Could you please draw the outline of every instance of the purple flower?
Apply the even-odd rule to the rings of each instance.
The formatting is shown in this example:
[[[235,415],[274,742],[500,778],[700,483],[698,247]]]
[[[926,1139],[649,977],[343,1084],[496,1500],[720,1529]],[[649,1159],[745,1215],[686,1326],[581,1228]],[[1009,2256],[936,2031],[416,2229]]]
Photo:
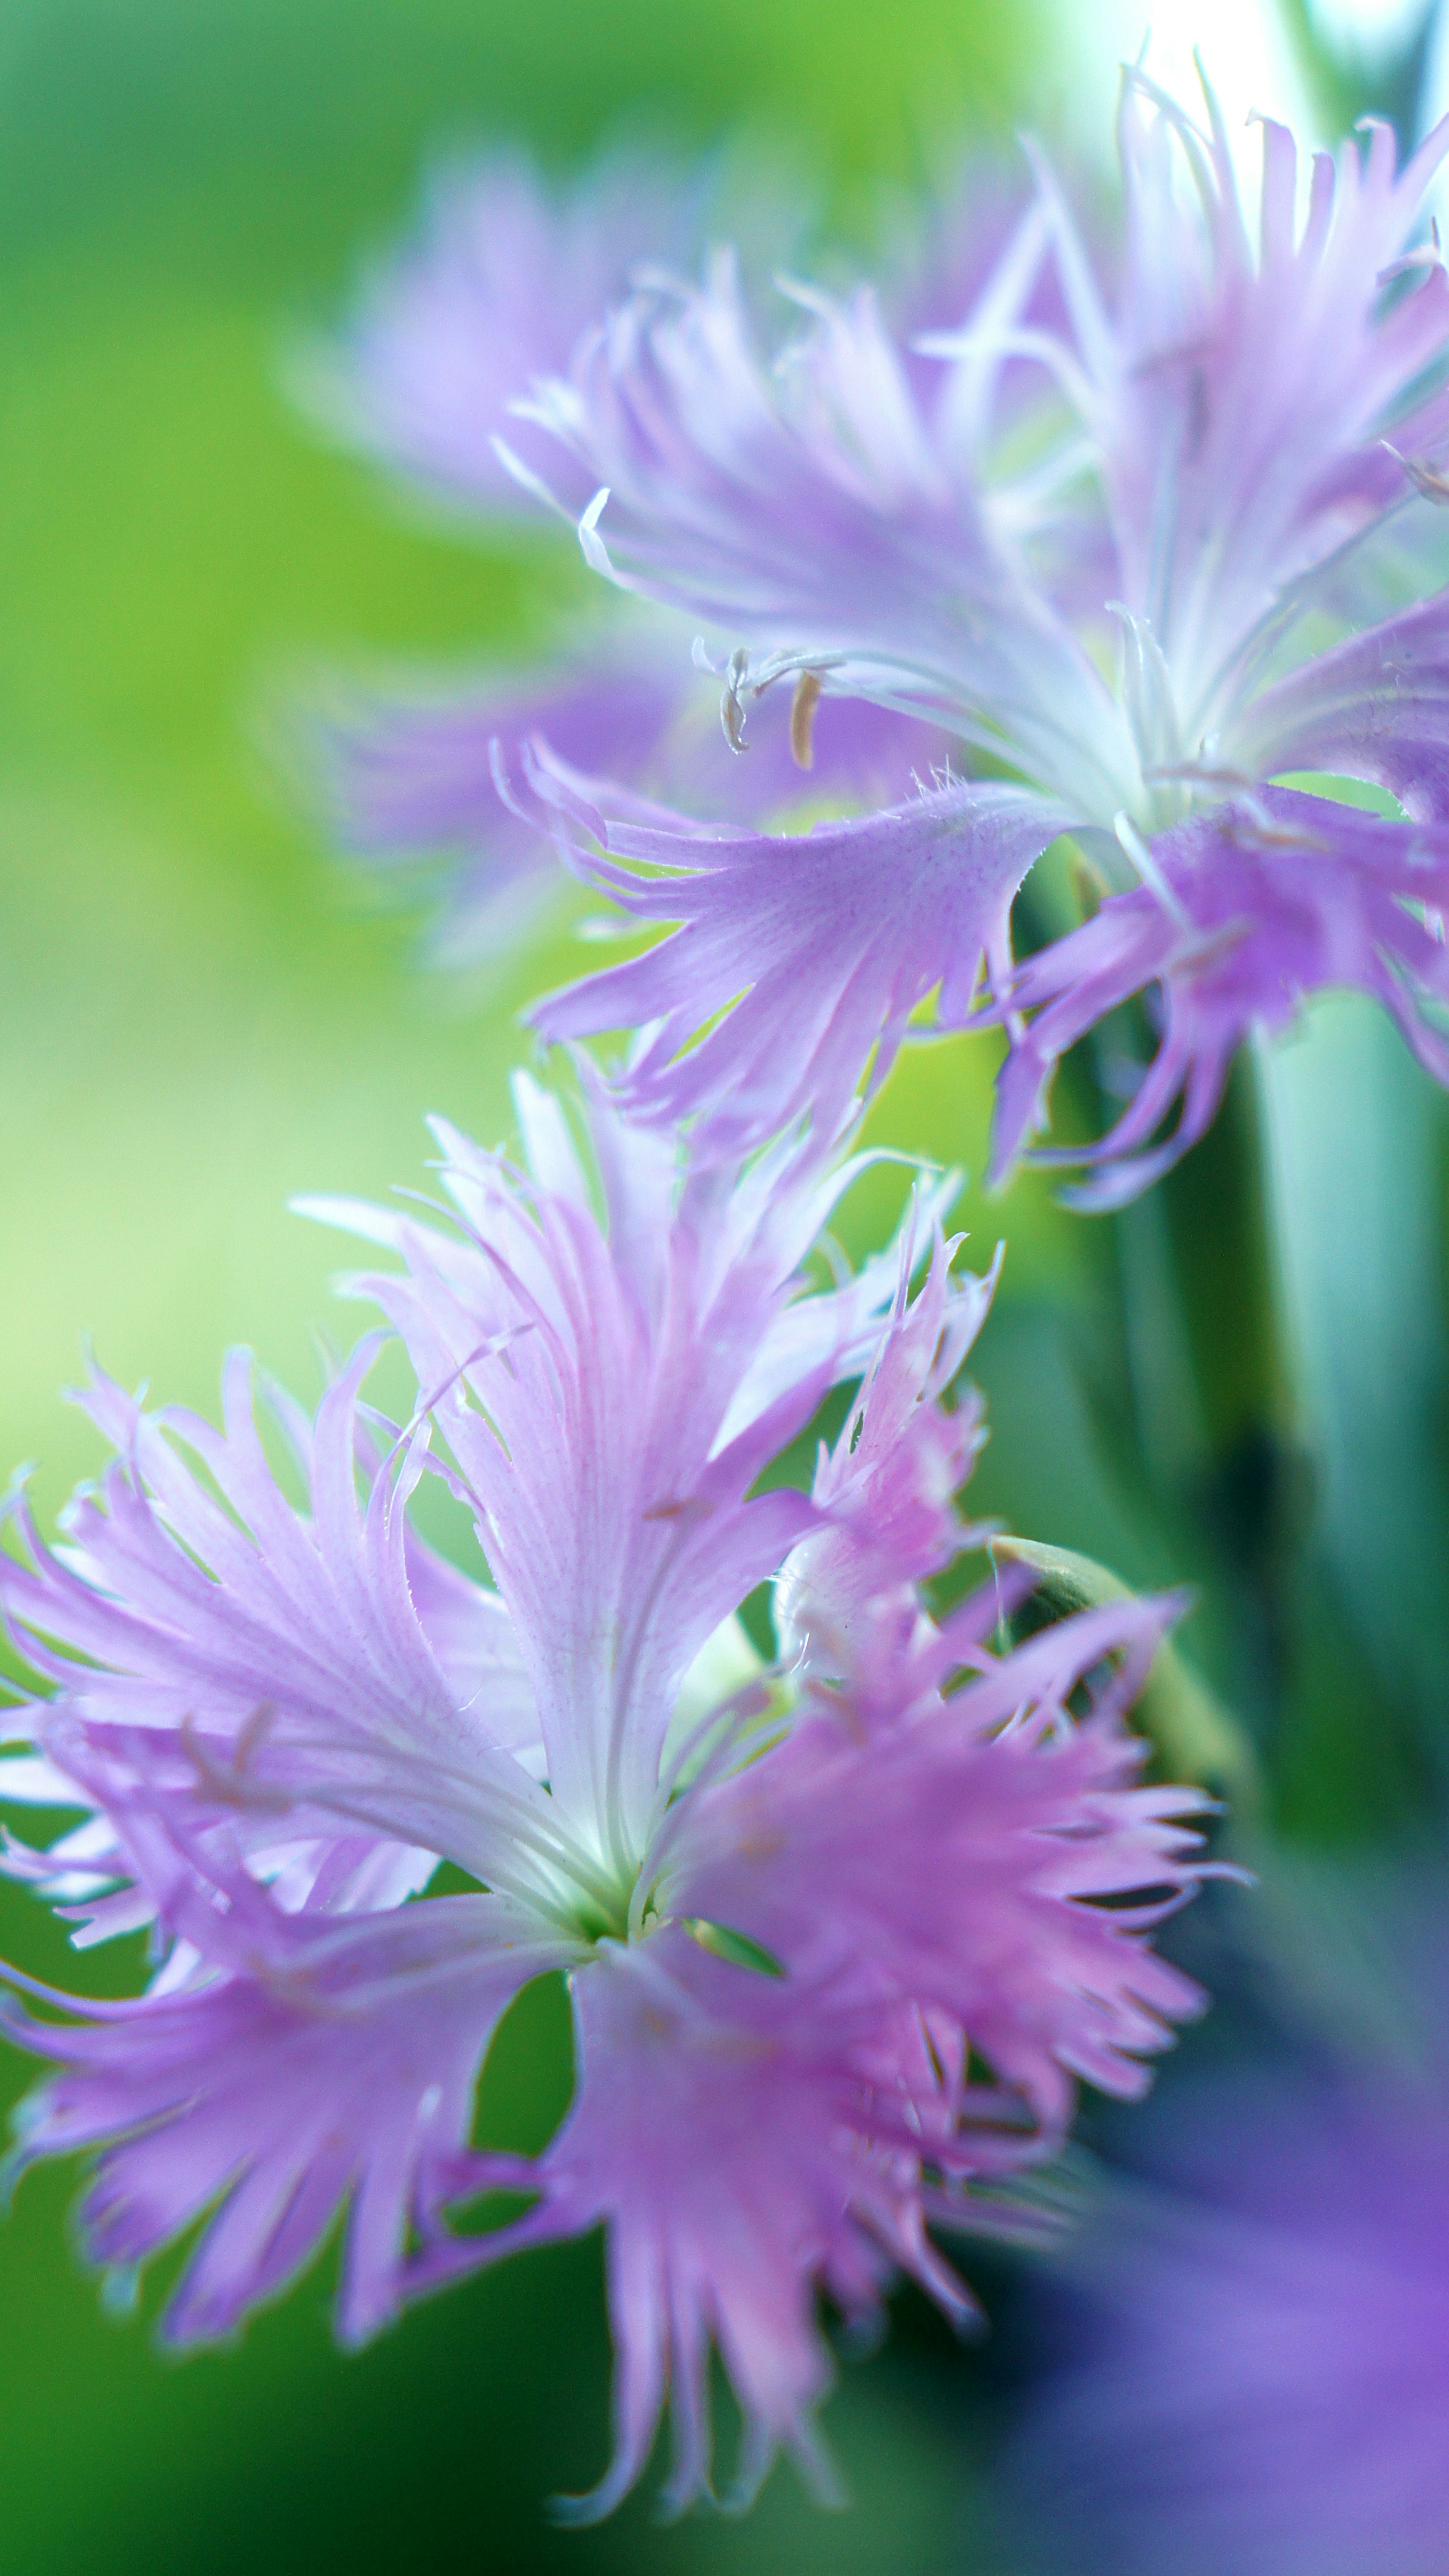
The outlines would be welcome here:
[[[968,2301],[926,2229],[1022,2224],[998,2187],[1061,2141],[1078,2077],[1129,2095],[1198,1995],[1147,1937],[1197,1879],[1196,1791],[1134,1786],[1143,1749],[1123,1724],[1174,1603],[1113,1603],[999,1654],[988,1645],[1010,1596],[991,1585],[935,1623],[915,1586],[960,1543],[953,1492],[978,1440],[978,1412],[941,1401],[982,1316],[990,1283],[953,1279],[936,1198],[862,1275],[812,1287],[802,1265],[852,1165],[828,1166],[790,1138],[729,1177],[593,1101],[576,1132],[560,1102],[520,1084],[527,1171],[438,1128],[452,1221],[334,1208],[401,1258],[366,1284],[392,1317],[417,1374],[417,1412],[400,1430],[364,1405],[365,1341],[307,1424],[279,1399],[305,1501],[284,1497],[254,1430],[245,1362],[232,1363],[221,1434],[183,1413],[152,1419],[100,1378],[85,1399],[119,1454],[51,1553],[27,1525],[0,1578],[13,1635],[52,1693],[13,1712],[3,1789],[85,1812],[49,1853],[12,1842],[9,1866],[79,1912],[87,1936],[150,1919],[159,1974],[135,2001],[96,2006],[10,1980],[12,2033],[58,2069],[24,2114],[18,2161],[86,2146],[101,2151],[83,2212],[91,2250],[121,2278],[197,2219],[205,2223],[166,2324],[178,2341],[222,2332],[288,2280],[345,2216],[339,2332],[366,2337],[408,2297],[528,2243],[605,2224],[618,2367],[615,2462],[583,2513],[605,2511],[643,2469],[667,2394],[675,2423],[674,2506],[709,2487],[708,2351],[718,2345],[744,2410],[743,2494],[782,2444],[825,2480],[812,2411],[830,2376],[816,2296],[860,2318],[903,2267],[955,2313]],[[574,2108],[536,2161],[471,2148],[473,2088],[497,2020],[524,1983],[551,1969],[569,1973],[579,2060]],[[780,1568],[790,1662],[722,1700],[707,1675],[738,1603]],[[856,1421],[807,1494],[755,1482],[836,1378],[865,1376]],[[430,1466],[467,1502],[490,1580],[447,1569],[409,1531],[408,1500]],[[468,2202],[499,2187],[534,2198],[512,2226],[470,2233]],[[478,1894],[427,1894],[440,1859],[478,1880]]]
[[[1169,2566],[1187,2576],[1433,2576],[1442,2565],[1449,2493],[1449,2108],[1439,2075],[1342,2065],[1229,2078],[1181,2097],[1157,2144],[1167,2180],[1121,2186],[1069,2268],[1068,2352],[1034,2403],[1014,2466],[1034,2522],[1063,2567],[1150,2576]]]
[[[940,980],[939,1020],[958,1026],[985,958],[980,1014],[1008,1032],[998,1164],[1040,1123],[1060,1025],[1080,1037],[1125,994],[1155,989],[1161,1048],[1116,1136],[1071,1156],[1098,1165],[1085,1205],[1126,1198],[1192,1142],[1213,1114],[1232,1049],[1255,1022],[1278,1027],[1324,981],[1384,992],[1423,1058],[1442,1068],[1419,1001],[1439,986],[1444,751],[1436,708],[1445,594],[1412,600],[1443,565],[1427,506],[1449,494],[1434,454],[1449,437],[1449,286],[1434,248],[1409,249],[1425,189],[1449,146],[1449,120],[1399,172],[1387,128],[1317,161],[1301,230],[1292,138],[1268,124],[1256,243],[1212,95],[1204,131],[1137,70],[1122,93],[1124,241],[1109,294],[1049,172],[958,326],[901,343],[873,298],[798,294],[810,317],[797,339],[768,359],[727,260],[694,289],[651,283],[614,311],[524,411],[556,440],[570,491],[581,467],[599,487],[578,521],[585,556],[621,588],[708,623],[730,640],[726,717],[793,683],[800,724],[831,694],[916,716],[988,774],[965,784],[926,750],[931,785],[859,823],[797,836],[727,834],[657,815],[651,835],[621,789],[562,774],[542,749],[520,764],[576,864],[641,917],[681,925],[672,942],[547,1004],[543,1027],[579,1034],[650,1020],[622,1082],[635,1113],[697,1120],[697,1152],[738,1149],[817,1095],[827,1133],[847,1085],[887,1062],[908,1014]],[[1101,910],[1061,954],[1010,965],[1005,920],[1031,859],[1070,828],[1101,880]],[[1385,784],[1404,810],[1381,825],[1273,783],[1311,769]],[[1186,1002],[1199,930],[1235,927],[1231,971],[1212,974],[1210,1007]],[[1011,799],[1012,848],[985,886],[972,815],[998,816]],[[760,1041],[786,979],[800,1036]],[[615,865],[646,856],[668,879]]]

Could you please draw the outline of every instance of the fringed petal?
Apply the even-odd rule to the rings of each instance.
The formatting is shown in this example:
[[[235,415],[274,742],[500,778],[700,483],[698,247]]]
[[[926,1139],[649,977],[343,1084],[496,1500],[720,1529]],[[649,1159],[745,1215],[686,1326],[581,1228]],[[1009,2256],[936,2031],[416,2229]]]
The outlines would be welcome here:
[[[609,790],[575,778],[540,753],[531,773],[545,813],[552,815],[574,865],[640,922],[679,924],[659,945],[536,1006],[534,1022],[554,1039],[634,1026],[644,1034],[618,1079],[619,1099],[633,1114],[652,1120],[692,1120],[695,1151],[735,1155],[807,1114],[825,1139],[833,1135],[867,1072],[872,1089],[885,1077],[916,1009],[938,988],[937,1025],[961,1025],[984,957],[999,967],[1006,955],[1010,903],[1037,855],[1070,821],[1065,811],[1024,790],[1001,786],[946,785],[893,810],[792,836],[711,831],[668,817],[612,819]]]
[[[165,1896],[175,1927],[196,1943],[207,1981],[109,2008],[44,1992],[71,2017],[41,2020],[13,1999],[4,2013],[9,2036],[61,2070],[23,2108],[16,2165],[85,2148],[101,2151],[80,2215],[87,2252],[110,2272],[128,2275],[200,2219],[203,2230],[163,2321],[166,2340],[183,2344],[226,2336],[311,2260],[340,2216],[347,2220],[336,2328],[345,2343],[362,2343],[392,2319],[405,2295],[430,2197],[430,2171],[467,2149],[476,2077],[497,2020],[526,1981],[565,1962],[570,1946],[543,1939],[496,1897],[447,1898],[344,1921],[286,1914],[245,1879],[210,1890],[173,1865]]]

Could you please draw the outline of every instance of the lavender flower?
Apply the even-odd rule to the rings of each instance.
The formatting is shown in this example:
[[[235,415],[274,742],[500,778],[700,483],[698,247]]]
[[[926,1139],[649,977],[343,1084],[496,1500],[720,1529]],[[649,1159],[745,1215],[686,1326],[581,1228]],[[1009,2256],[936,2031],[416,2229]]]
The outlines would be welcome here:
[[[309,1424],[278,1400],[308,1501],[285,1499],[256,1434],[244,1361],[230,1365],[222,1433],[184,1413],[152,1418],[100,1377],[84,1399],[119,1453],[52,1553],[14,1505],[27,1555],[0,1558],[10,1626],[52,1694],[13,1711],[3,1788],[85,1816],[46,1853],[12,1842],[8,1862],[78,1916],[85,1939],[150,1919],[160,1970],[134,2002],[96,2006],[9,1978],[12,2033],[59,2070],[26,2110],[18,2158],[100,2149],[83,2216],[93,2254],[123,2276],[197,2219],[205,2223],[166,2322],[178,2342],[224,2332],[295,2273],[345,2212],[339,2332],[358,2341],[413,2295],[540,2239],[605,2224],[617,2369],[615,2461],[582,2513],[606,2511],[643,2469],[667,2393],[675,2425],[672,2506],[708,2489],[708,2349],[718,2343],[745,2416],[737,2486],[747,2495],[781,2444],[827,2483],[812,2412],[830,2377],[815,2297],[867,2317],[900,2267],[958,2316],[969,2301],[926,2229],[1013,2224],[997,2186],[1059,2143],[1079,2077],[1128,2095],[1198,1995],[1146,1937],[1196,1880],[1195,1791],[1133,1786],[1142,1750],[1123,1723],[1173,1603],[1114,1603],[993,1653],[1002,1593],[990,1586],[936,1624],[916,1587],[962,1540],[952,1496],[978,1438],[978,1412],[941,1404],[984,1312],[990,1283],[955,1276],[934,1204],[862,1275],[811,1288],[801,1266],[851,1165],[830,1169],[789,1139],[729,1179],[594,1104],[577,1141],[558,1101],[520,1084],[528,1173],[438,1129],[454,1226],[342,1207],[402,1265],[370,1279],[417,1372],[417,1413],[398,1431],[361,1399],[376,1341],[361,1344]],[[554,1969],[571,1979],[578,2069],[574,2108],[536,2161],[471,2146],[473,2085],[499,2017],[530,1978]],[[752,1587],[781,1567],[793,1664],[721,1702],[705,1683],[710,1643]],[[806,1494],[751,1487],[834,1379],[865,1373],[856,1418]],[[447,1569],[409,1529],[409,1497],[431,1465],[469,1504],[490,1581]],[[467,2203],[500,2186],[534,2196],[513,2225],[469,2233]],[[478,1893],[427,1895],[439,1859],[472,1875]]]
[[[705,621],[727,640],[729,729],[762,693],[793,685],[797,731],[830,694],[884,706],[952,735],[985,778],[949,776],[864,820],[797,838],[723,831],[655,810],[537,748],[514,777],[573,865],[641,918],[682,927],[636,966],[589,979],[538,1012],[548,1034],[600,1032],[646,1014],[653,1027],[620,1088],[637,1115],[697,1121],[696,1150],[731,1153],[816,1097],[827,1133],[847,1084],[885,1069],[909,1013],[939,981],[938,1025],[1000,1021],[1010,1046],[995,1148],[999,1172],[1040,1124],[1057,1056],[1118,1003],[1156,991],[1159,1047],[1136,1098],[1107,1138],[1056,1157],[1095,1167],[1075,1198],[1098,1208],[1129,1197],[1204,1132],[1244,1031],[1283,1025],[1315,986],[1346,983],[1384,998],[1426,1065],[1445,1078],[1437,1016],[1449,993],[1440,922],[1449,887],[1440,688],[1449,593],[1413,600],[1441,556],[1429,509],[1449,488],[1433,457],[1448,434],[1449,284],[1433,247],[1410,248],[1425,188],[1449,148],[1447,121],[1400,172],[1387,128],[1315,163],[1306,222],[1297,228],[1293,139],[1269,123],[1256,247],[1215,100],[1203,131],[1139,69],[1126,75],[1121,120],[1125,237],[1108,292],[1049,172],[961,324],[902,345],[868,292],[842,302],[800,288],[804,333],[767,363],[728,261],[716,259],[697,289],[649,285],[617,309],[522,413],[557,442],[566,489],[583,470],[598,487],[578,523],[585,556],[619,587]],[[1005,920],[1031,860],[1068,827],[1099,874],[1101,905],[1058,949],[1011,966]],[[1404,818],[1379,820],[1281,784],[1306,770],[1342,774],[1390,789]],[[777,984],[793,994],[788,1072],[760,1052]],[[1023,400],[1023,366],[1038,368],[1037,401]]]

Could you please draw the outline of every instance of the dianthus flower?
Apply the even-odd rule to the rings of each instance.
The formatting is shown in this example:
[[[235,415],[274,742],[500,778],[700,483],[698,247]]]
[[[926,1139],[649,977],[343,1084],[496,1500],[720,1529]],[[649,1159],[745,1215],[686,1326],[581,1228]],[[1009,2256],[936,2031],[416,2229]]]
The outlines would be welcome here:
[[[701,656],[724,674],[726,731],[737,745],[781,698],[801,757],[832,699],[917,728],[919,792],[801,835],[746,828],[698,798],[704,819],[639,799],[675,791],[631,766],[612,784],[569,747],[499,738],[507,796],[551,828],[569,864],[642,923],[678,925],[660,944],[542,1004],[537,1023],[551,1037],[648,1026],[620,1094],[640,1117],[694,1122],[696,1154],[737,1152],[808,1108],[827,1135],[858,1082],[881,1079],[912,1016],[934,994],[938,1026],[999,1021],[1007,1035],[993,1154],[1000,1174],[1041,1127],[1058,1058],[1117,1006],[1145,996],[1156,1049],[1109,1135],[1046,1157],[1091,1167],[1071,1195],[1093,1208],[1130,1198],[1204,1132],[1245,1031],[1283,1028],[1315,988],[1351,985],[1381,1000],[1426,1068],[1447,1081],[1449,793],[1443,714],[1449,608],[1433,506],[1447,499],[1449,288],[1435,245],[1413,243],[1425,189],[1449,147],[1447,120],[1400,171],[1387,127],[1316,160],[1301,224],[1292,136],[1265,122],[1261,202],[1251,227],[1216,101],[1202,128],[1138,68],[1126,74],[1121,114],[1122,240],[1104,275],[1044,164],[1017,227],[946,329],[901,328],[868,289],[844,299],[792,285],[804,329],[768,354],[728,257],[715,255],[696,286],[653,277],[616,304],[559,375],[521,394],[514,411],[560,462],[529,462],[574,507],[587,560],[619,588],[710,628]],[[1011,906],[1037,855],[1070,830],[1101,895],[1073,929],[1014,963]],[[1389,791],[1384,815],[1292,783],[1326,775]]]
[[[676,2439],[666,2501],[678,2507],[709,2488],[708,2361],[718,2345],[744,2416],[737,2490],[748,2495],[780,2444],[829,2483],[812,2416],[830,2375],[815,2303],[868,2317],[898,2267],[959,2316],[970,2301],[927,2229],[1013,2224],[998,2187],[1060,2142],[1079,2078],[1131,2095],[1197,1992],[1149,1946],[1149,1929],[1195,1882],[1194,1791],[1134,1786],[1142,1749],[1123,1722],[1173,1604],[1115,1603],[993,1652],[1003,1595],[991,1585],[936,1621],[919,1587],[962,1543],[953,1497],[979,1439],[979,1409],[942,1402],[984,1313],[990,1282],[954,1275],[937,1208],[922,1203],[896,1248],[854,1277],[812,1287],[801,1268],[851,1165],[829,1170],[789,1139],[728,1180],[594,1101],[578,1134],[556,1100],[520,1085],[527,1171],[438,1128],[453,1224],[337,1207],[399,1259],[370,1280],[417,1373],[417,1414],[398,1431],[361,1398],[378,1337],[365,1338],[309,1418],[276,1400],[307,1500],[287,1500],[260,1442],[245,1357],[228,1365],[223,1430],[180,1411],[152,1417],[99,1375],[82,1398],[118,1455],[51,1552],[15,1503],[24,1551],[0,1559],[11,1633],[51,1691],[11,1712],[8,1794],[85,1810],[51,1850],[12,1841],[8,1863],[78,1918],[82,1940],[150,1920],[159,1966],[145,1995],[92,2004],[11,1977],[10,2030],[58,2070],[25,2110],[18,2159],[100,2149],[82,2214],[91,2253],[124,2277],[182,2230],[202,2229],[165,2321],[176,2342],[223,2334],[294,2275],[345,2213],[338,2332],[365,2339],[406,2300],[521,2246],[603,2225],[617,2362],[614,2463],[581,2513],[606,2511],[643,2470],[667,2395]],[[572,1987],[577,2091],[552,2144],[532,2161],[473,2145],[474,2087],[494,2029],[524,1984],[554,1970]],[[704,1651],[752,1588],[782,1568],[787,1665],[721,1702]],[[856,1408],[807,1493],[755,1481],[838,1378],[860,1378]],[[409,1526],[410,1497],[432,1463],[470,1507],[484,1564],[470,1577],[441,1562]],[[468,2232],[468,2204],[501,2187],[533,2201],[511,2225]],[[439,1861],[473,1878],[476,1892],[427,1893]]]

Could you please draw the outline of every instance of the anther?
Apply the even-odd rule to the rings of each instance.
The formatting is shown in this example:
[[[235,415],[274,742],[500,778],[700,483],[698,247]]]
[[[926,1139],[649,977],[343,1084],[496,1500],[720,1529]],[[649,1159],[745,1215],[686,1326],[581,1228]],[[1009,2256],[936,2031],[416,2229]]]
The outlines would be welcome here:
[[[796,765],[803,771],[809,771],[814,765],[813,733],[815,714],[822,692],[822,682],[819,673],[811,669],[802,669],[797,680],[791,706],[789,733],[791,753]]]
[[[749,748],[745,738],[745,713],[741,697],[741,692],[748,668],[748,655],[742,646],[733,652],[728,663],[726,686],[721,702],[721,722],[726,741],[733,752],[741,755]]]

